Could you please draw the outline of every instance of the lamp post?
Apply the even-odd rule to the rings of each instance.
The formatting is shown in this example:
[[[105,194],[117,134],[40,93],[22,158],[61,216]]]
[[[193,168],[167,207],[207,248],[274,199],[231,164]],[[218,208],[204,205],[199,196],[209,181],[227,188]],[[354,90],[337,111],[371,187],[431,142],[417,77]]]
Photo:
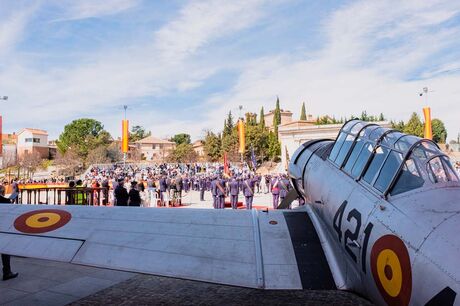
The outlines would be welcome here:
[[[426,138],[432,140],[432,135],[431,116],[431,111],[429,106],[428,105],[428,92],[432,92],[432,90],[428,91],[428,87],[423,87],[422,92],[419,93],[420,96],[425,96],[425,105],[423,108],[423,112],[425,120],[424,129],[424,138]]]
[[[425,104],[427,107],[428,103],[427,105],[428,101],[428,87],[423,87],[422,92],[419,93],[420,96],[425,96]]]

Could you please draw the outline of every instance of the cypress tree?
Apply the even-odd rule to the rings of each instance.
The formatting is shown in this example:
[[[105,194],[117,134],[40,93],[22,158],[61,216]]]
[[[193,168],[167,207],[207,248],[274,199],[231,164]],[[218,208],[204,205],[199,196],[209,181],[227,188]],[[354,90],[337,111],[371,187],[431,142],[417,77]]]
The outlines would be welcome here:
[[[306,102],[303,102],[301,110],[300,120],[307,120],[306,112],[305,103]]]
[[[281,124],[281,112],[279,98],[277,95],[276,108],[275,106],[274,122],[274,126],[276,122],[276,126],[277,125]]]
[[[264,111],[264,108],[262,105],[260,112],[259,125],[263,128],[265,128]]]

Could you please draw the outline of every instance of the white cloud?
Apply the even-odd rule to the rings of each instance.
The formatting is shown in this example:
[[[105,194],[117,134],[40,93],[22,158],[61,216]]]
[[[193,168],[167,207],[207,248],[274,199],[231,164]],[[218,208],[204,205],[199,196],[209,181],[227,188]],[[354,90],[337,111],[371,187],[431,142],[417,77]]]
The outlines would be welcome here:
[[[62,18],[61,17],[52,21],[61,21],[78,20],[90,18],[95,18],[118,14],[139,4],[139,0],[105,0],[101,1],[89,0],[80,0],[76,1],[70,0],[71,1],[61,1],[57,2],[65,11]]]
[[[31,16],[35,9],[33,5],[31,8],[25,9],[9,14],[4,14],[0,15],[0,56],[7,54],[12,51],[15,47],[17,43],[21,41],[24,35],[24,31]]]
[[[326,42],[321,50],[309,50],[308,57],[292,51],[243,61],[236,55],[232,59],[215,57],[207,48],[212,43],[267,20],[275,2],[258,0],[215,1],[188,1],[174,18],[146,36],[144,41],[136,41],[123,48],[111,48],[107,46],[102,50],[86,54],[66,69],[56,66],[37,69],[26,53],[8,62],[0,73],[1,94],[8,94],[15,106],[5,110],[6,124],[35,126],[53,129],[83,115],[90,116],[102,121],[115,137],[119,135],[120,105],[151,95],[152,102],[141,110],[134,108],[130,113],[131,123],[143,125],[159,136],[167,136],[184,131],[198,138],[204,129],[220,130],[225,113],[231,110],[235,113],[238,105],[244,105],[247,111],[258,112],[262,104],[267,111],[274,106],[276,95],[280,96],[282,107],[293,111],[297,117],[302,101],[306,101],[308,111],[315,115],[329,114],[343,116],[360,113],[363,109],[374,114],[382,112],[392,119],[407,119],[412,111],[420,111],[424,103],[417,94],[423,86],[427,86],[436,90],[429,96],[434,116],[445,120],[451,138],[460,130],[459,115],[460,77],[454,73],[442,74],[443,69],[455,67],[454,63],[443,63],[422,76],[428,78],[421,81],[407,81],[407,75],[418,69],[437,52],[449,49],[458,37],[458,27],[445,28],[438,26],[458,14],[460,5],[455,2],[427,1],[362,1],[339,9],[320,23]],[[176,108],[174,112],[163,111],[154,99],[172,93],[182,93],[199,87],[216,73],[229,68],[241,72],[234,86],[228,90],[208,97],[202,104]],[[77,19],[116,14],[132,7],[138,2],[118,0],[113,2],[75,2],[63,17]],[[178,120],[179,113],[189,115],[189,120]],[[16,34],[8,41],[19,41],[21,34]],[[23,31],[24,25],[9,28]],[[61,130],[50,130],[53,137]]]
[[[29,59],[26,54],[15,64],[9,64],[6,71],[0,72],[0,82],[13,101],[21,101],[16,107],[8,111],[8,116],[16,122],[32,121],[37,126],[50,126],[57,121],[64,123],[81,115],[90,114],[94,111],[99,115],[98,119],[110,118],[110,114],[103,115],[113,110],[115,106],[127,103],[133,99],[149,96],[161,96],[174,91],[185,91],[200,86],[203,81],[219,69],[220,63],[204,65],[202,61],[194,61],[196,54],[208,44],[218,39],[254,24],[261,15],[260,10],[265,1],[253,0],[251,1],[233,1],[229,4],[218,1],[190,1],[181,10],[177,16],[152,33],[153,40],[136,42],[122,49],[105,48],[95,53],[86,54],[68,68],[64,69],[58,66],[37,69],[28,65]],[[114,14],[133,6],[137,2],[117,0],[100,2],[86,1],[72,3],[63,19],[77,19]],[[138,117],[148,122],[150,118],[146,117],[145,112]],[[32,108],[40,109],[40,112],[30,112]],[[111,131],[117,136],[119,128]],[[50,131],[53,136],[60,131]],[[159,105],[150,105],[153,110]]]
[[[228,1],[213,0],[205,2],[199,1],[193,1],[181,10],[179,17],[155,33],[155,44],[161,56],[168,60],[182,60],[183,58],[192,54],[199,48],[205,45],[216,38],[235,32],[257,22],[262,12],[259,7],[267,1],[259,0],[238,0]]]
[[[402,3],[389,1],[361,1],[337,11],[324,21],[323,30],[328,40],[324,48],[308,58],[300,59],[290,56],[275,56],[255,60],[245,67],[237,83],[230,91],[209,99],[208,104],[213,106],[205,124],[219,129],[224,113],[240,104],[245,105],[248,111],[258,112],[262,103],[266,110],[274,107],[276,95],[280,96],[281,106],[294,112],[294,116],[298,116],[302,101],[306,101],[308,111],[314,115],[328,114],[348,117],[352,114],[358,115],[364,110],[372,114],[384,113],[389,119],[407,120],[412,112],[417,111],[420,115],[425,102],[418,94],[423,86],[427,86],[435,90],[429,97],[428,103],[432,108],[433,116],[445,121],[450,137],[455,137],[460,130],[460,90],[458,86],[460,79],[459,74],[445,75],[436,75],[432,78],[412,81],[407,80],[407,75],[415,69],[420,69],[430,57],[456,43],[460,28],[445,29],[438,26],[460,12],[460,4],[449,2],[429,2],[421,5],[419,1]],[[383,39],[393,39],[389,42]]]

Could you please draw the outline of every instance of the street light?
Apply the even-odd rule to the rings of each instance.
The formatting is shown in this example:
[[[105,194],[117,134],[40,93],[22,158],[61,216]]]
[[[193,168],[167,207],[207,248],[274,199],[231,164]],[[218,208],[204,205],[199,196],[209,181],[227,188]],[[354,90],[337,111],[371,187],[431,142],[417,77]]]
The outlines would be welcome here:
[[[423,87],[421,92],[419,94],[420,97],[425,96],[425,103],[427,107],[428,104],[428,93],[434,92],[434,90],[429,90],[429,88],[427,87]]]
[[[8,96],[0,96],[0,100],[6,100],[4,101],[8,100]]]

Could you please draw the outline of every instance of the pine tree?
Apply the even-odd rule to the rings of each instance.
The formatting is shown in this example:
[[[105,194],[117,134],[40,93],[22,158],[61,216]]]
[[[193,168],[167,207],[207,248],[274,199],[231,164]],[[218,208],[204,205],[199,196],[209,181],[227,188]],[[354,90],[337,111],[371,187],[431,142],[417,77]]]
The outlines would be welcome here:
[[[414,112],[408,122],[405,124],[404,129],[404,133],[414,135],[419,137],[423,137],[424,132],[424,128],[423,124],[420,119],[420,118],[417,113]]]
[[[227,120],[227,125],[229,130],[232,130],[234,126],[233,117],[231,111],[229,111],[228,116],[226,122]]]
[[[264,108],[262,105],[260,112],[259,125],[263,128],[265,128],[264,110]]]
[[[307,120],[306,112],[305,103],[306,102],[303,102],[301,110],[300,120]]]
[[[231,134],[234,127],[233,118],[231,111],[228,114],[227,119],[224,120],[224,123],[223,136],[229,135]]]

